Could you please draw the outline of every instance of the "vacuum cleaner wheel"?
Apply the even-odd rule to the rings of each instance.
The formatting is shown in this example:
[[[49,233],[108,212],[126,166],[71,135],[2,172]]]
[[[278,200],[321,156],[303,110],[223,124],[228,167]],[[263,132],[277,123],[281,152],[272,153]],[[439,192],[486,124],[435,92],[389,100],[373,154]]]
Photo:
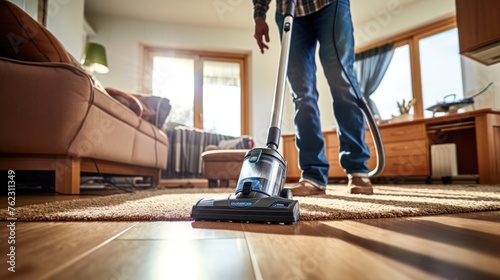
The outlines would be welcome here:
[[[293,195],[292,190],[287,188],[283,188],[280,195],[281,197],[291,200],[293,199]]]

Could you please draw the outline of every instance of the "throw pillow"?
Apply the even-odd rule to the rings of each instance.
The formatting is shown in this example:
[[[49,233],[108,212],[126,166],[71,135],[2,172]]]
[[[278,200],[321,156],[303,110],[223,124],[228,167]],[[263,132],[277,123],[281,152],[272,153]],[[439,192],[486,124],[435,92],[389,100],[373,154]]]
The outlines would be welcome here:
[[[255,146],[254,145],[253,139],[249,136],[244,135],[244,136],[239,137],[232,139],[221,140],[218,145],[219,150],[220,149],[251,149]]]
[[[135,112],[138,116],[147,121],[153,124],[159,128],[162,128],[164,123],[170,112],[171,108],[169,99],[156,96],[145,95],[128,93],[114,88],[106,88],[106,90],[110,95],[118,100]],[[139,107],[142,108],[139,115]]]
[[[64,47],[53,34],[51,34],[48,30],[20,8],[14,4],[8,1],[0,0],[0,56],[18,60],[40,62],[56,62],[71,63],[71,59]]]
[[[114,98],[132,110],[137,116],[142,117],[143,117],[144,111],[144,106],[143,106],[141,101],[131,94],[122,91],[114,88],[105,88],[106,92]]]
[[[162,128],[170,112],[171,108],[169,99],[156,96],[148,96],[136,94],[135,95],[142,103],[146,109],[144,114],[143,119],[147,120],[159,128]]]

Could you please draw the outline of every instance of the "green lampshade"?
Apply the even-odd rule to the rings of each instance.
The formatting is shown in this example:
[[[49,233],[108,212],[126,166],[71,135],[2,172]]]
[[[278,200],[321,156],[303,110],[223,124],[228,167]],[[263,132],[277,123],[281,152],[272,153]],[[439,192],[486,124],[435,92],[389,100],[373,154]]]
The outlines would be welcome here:
[[[84,68],[93,73],[95,72],[103,74],[109,72],[108,66],[107,65],[107,61],[105,48],[101,45],[96,43],[87,43],[85,48],[84,55],[81,62]]]

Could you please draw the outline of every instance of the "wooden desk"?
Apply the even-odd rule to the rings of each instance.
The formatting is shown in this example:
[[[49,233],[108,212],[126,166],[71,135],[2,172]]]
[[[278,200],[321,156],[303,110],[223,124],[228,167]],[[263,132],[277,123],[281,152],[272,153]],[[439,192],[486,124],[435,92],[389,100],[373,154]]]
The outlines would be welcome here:
[[[455,143],[457,147],[457,162],[459,175],[479,175],[479,184],[500,184],[500,109],[483,109],[480,110],[406,122],[380,125],[379,129],[383,140],[386,153],[386,167],[380,177],[400,177],[431,176],[430,146],[436,144]],[[326,154],[330,164],[329,178],[345,178],[345,174],[338,162],[338,143],[336,131],[325,131]],[[288,163],[287,179],[294,180],[300,177],[300,171],[297,165],[297,153],[294,135],[283,135],[283,155]],[[370,149],[372,157],[367,163],[370,168],[374,168],[376,163],[374,146],[371,136],[367,133],[366,141]]]
[[[453,143],[457,143],[457,152],[458,170],[459,174],[467,174],[466,172],[476,171],[479,176],[479,182],[482,184],[496,184],[500,183],[500,110],[496,109],[484,109],[475,111],[449,115],[425,120],[425,123],[429,132],[437,126],[445,124],[450,126],[441,129],[441,136],[436,139],[436,134],[430,134],[430,144]]]

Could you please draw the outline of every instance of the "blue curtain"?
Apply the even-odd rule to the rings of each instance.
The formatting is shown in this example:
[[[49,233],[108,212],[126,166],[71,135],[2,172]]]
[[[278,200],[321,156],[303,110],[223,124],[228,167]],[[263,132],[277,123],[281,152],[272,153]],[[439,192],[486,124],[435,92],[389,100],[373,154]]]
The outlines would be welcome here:
[[[391,62],[394,52],[394,43],[390,43],[356,54],[355,59],[355,69],[361,90],[363,96],[367,102],[373,114],[377,116],[381,116],[376,106],[376,105],[370,97],[376,90],[380,84]]]

